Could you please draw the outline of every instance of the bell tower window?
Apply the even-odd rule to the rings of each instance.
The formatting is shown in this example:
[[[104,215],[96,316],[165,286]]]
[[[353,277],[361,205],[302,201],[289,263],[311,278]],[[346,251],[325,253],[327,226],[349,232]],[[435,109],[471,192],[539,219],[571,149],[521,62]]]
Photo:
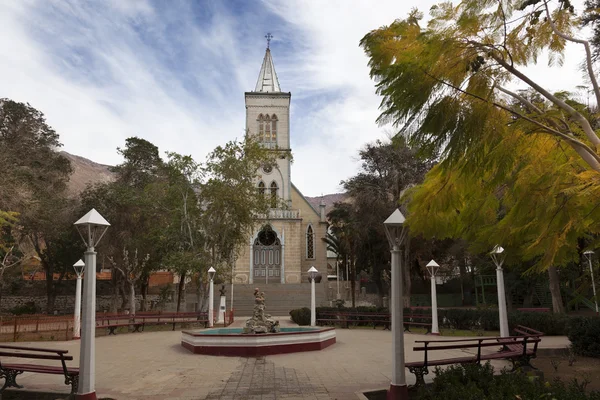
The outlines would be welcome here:
[[[315,236],[314,231],[312,225],[308,225],[306,232],[306,258],[309,259],[313,259],[315,258],[314,245]]]
[[[278,119],[276,114],[268,115],[259,114],[257,121],[258,123],[258,140],[262,143],[268,144],[270,148],[271,147],[275,147],[277,140],[277,125]]]

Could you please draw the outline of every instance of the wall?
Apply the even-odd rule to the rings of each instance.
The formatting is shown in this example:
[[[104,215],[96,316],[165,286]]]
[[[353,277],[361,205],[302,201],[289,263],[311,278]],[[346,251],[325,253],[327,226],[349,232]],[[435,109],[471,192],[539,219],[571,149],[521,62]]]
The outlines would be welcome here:
[[[29,302],[34,302],[37,308],[43,312],[46,308],[47,302],[47,298],[44,296],[3,296],[1,300],[0,311],[5,312],[9,312],[16,307],[25,305]],[[75,296],[57,296],[55,302],[55,308],[58,314],[69,314],[73,312],[74,308]],[[110,312],[113,298],[112,296],[102,295],[104,296],[97,296],[96,301],[97,306],[96,308],[98,312]],[[147,295],[148,306],[153,302],[158,302],[160,296],[156,295]],[[136,309],[139,310],[141,305],[142,297],[141,295],[136,295]],[[119,295],[119,306],[121,299]]]

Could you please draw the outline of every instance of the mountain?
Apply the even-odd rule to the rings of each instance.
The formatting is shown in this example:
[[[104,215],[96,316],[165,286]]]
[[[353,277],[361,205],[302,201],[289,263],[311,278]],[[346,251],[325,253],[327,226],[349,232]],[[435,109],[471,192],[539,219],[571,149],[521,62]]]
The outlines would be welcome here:
[[[77,195],[83,191],[88,184],[114,181],[114,174],[109,169],[110,166],[97,163],[85,158],[62,151],[60,154],[70,160],[73,169],[73,173],[70,178],[69,185],[69,190],[73,195]]]
[[[315,197],[306,197],[309,203],[317,210],[319,210],[319,206],[322,200],[326,204],[326,213],[328,213],[333,209],[334,203],[343,202],[348,201],[348,196],[344,193],[336,193],[334,194],[329,194],[321,196]]]
[[[73,195],[77,195],[85,189],[88,184],[104,182],[109,182],[115,179],[114,173],[109,170],[110,166],[97,163],[88,159],[62,151],[61,154],[70,160],[73,170],[69,183],[69,190]],[[327,214],[333,207],[334,203],[339,202],[345,202],[348,196],[344,193],[336,193],[315,197],[306,197],[309,202],[315,209],[319,210],[320,201],[325,201]]]

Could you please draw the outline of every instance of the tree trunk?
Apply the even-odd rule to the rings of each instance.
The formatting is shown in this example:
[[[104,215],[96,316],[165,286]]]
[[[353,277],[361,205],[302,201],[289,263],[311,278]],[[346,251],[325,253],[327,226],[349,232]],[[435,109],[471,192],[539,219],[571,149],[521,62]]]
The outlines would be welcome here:
[[[349,267],[350,273],[351,289],[351,293],[352,307],[355,308],[356,306],[356,278],[354,262],[354,257],[352,253],[350,256],[350,263]]]
[[[135,303],[135,281],[131,281],[130,283],[129,281],[130,289],[130,303],[129,307],[130,315],[135,315],[136,308]]]
[[[46,310],[49,315],[54,313],[55,303],[55,298],[56,296],[53,279],[53,267],[45,262],[44,265],[46,273],[46,282],[47,302],[47,306]]]
[[[465,296],[465,285],[464,285],[467,274],[466,264],[467,260],[465,256],[464,261],[464,263],[459,262],[460,283],[461,289],[461,305],[464,306],[466,301]]]
[[[140,307],[140,311],[147,311],[147,297],[149,282],[149,277],[147,276],[143,276],[140,281],[141,285],[141,291],[142,299]]]
[[[112,295],[111,308],[110,312],[113,313],[117,313],[118,311],[118,297],[119,293],[118,288],[118,281],[117,274],[115,274],[115,269],[114,267],[111,271],[111,275]]]
[[[182,296],[184,292],[185,285],[186,271],[185,271],[180,275],[180,279],[178,287],[178,292],[176,310],[178,312],[180,311],[181,301]]]
[[[118,286],[120,294],[121,294],[121,304],[120,309],[122,313],[125,310],[127,306],[128,296],[125,290],[125,283],[123,279],[121,279]]]
[[[565,313],[565,310],[560,290],[560,280],[557,268],[554,266],[548,267],[549,281],[549,288],[552,296],[553,312],[557,314],[561,314]]]

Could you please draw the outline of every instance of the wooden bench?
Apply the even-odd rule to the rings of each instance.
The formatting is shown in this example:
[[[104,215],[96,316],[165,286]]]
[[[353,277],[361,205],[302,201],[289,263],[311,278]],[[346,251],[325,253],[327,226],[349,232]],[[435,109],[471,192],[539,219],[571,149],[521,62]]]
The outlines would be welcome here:
[[[517,311],[526,312],[550,312],[550,308],[517,308]]]
[[[332,312],[321,312],[316,320],[318,325],[327,325],[342,324],[345,328],[349,328],[350,324],[362,323],[373,324],[374,329],[379,325],[383,325],[385,330],[390,330],[391,325],[389,313],[354,313]]]
[[[317,324],[322,325],[327,325],[342,324],[346,329],[352,324],[363,323],[372,324],[374,329],[379,325],[383,325],[384,330],[391,330],[391,317],[389,313],[354,313],[332,312],[321,312],[316,320]],[[403,321],[404,331],[410,332],[410,326],[419,326],[427,328],[427,333],[430,333],[432,324],[431,321],[431,315],[417,314],[409,314],[404,316],[404,323]]]
[[[4,385],[0,389],[0,398],[6,388],[10,387],[23,388],[16,381],[16,377],[24,372],[40,373],[45,374],[63,375],[65,379],[65,384],[71,385],[71,394],[76,393],[78,387],[79,375],[79,368],[67,367],[66,361],[74,360],[72,356],[66,355],[69,351],[43,348],[26,347],[7,345],[0,345],[0,360],[7,358],[16,358],[38,360],[55,360],[60,361],[61,366],[53,366],[34,364],[10,363],[0,362],[0,377],[5,379]]]
[[[410,332],[410,326],[414,326],[423,327],[426,329],[426,334],[431,333],[432,325],[432,316],[424,314],[408,314],[404,316],[404,332]]]
[[[139,332],[142,327],[143,329],[143,324],[134,320],[132,316],[126,315],[117,315],[115,316],[97,316],[96,321],[96,328],[105,328],[109,331],[108,335],[116,335],[116,329],[120,327],[132,327],[134,332]]]
[[[175,330],[176,323],[202,323],[206,329],[209,324],[208,314],[206,313],[188,312],[190,313],[165,313],[153,315],[145,315],[135,316],[134,321],[137,323],[141,324],[142,331],[146,325],[161,325],[172,324],[173,326],[172,330]]]
[[[405,364],[411,373],[415,373],[416,381],[415,386],[424,385],[424,375],[429,374],[429,367],[454,364],[477,363],[484,361],[496,359],[509,359],[513,364],[513,370],[517,365],[526,366],[530,366],[530,359],[535,357],[538,344],[541,340],[539,336],[513,336],[502,338],[486,338],[453,340],[433,341],[415,341],[424,345],[414,347],[413,351],[424,351],[424,361],[409,362]],[[431,351],[444,350],[462,350],[465,349],[477,349],[477,354],[461,357],[450,358],[438,360],[429,360],[429,354]],[[482,349],[489,347],[496,347],[500,344],[503,346],[501,351],[488,354],[482,354]]]

